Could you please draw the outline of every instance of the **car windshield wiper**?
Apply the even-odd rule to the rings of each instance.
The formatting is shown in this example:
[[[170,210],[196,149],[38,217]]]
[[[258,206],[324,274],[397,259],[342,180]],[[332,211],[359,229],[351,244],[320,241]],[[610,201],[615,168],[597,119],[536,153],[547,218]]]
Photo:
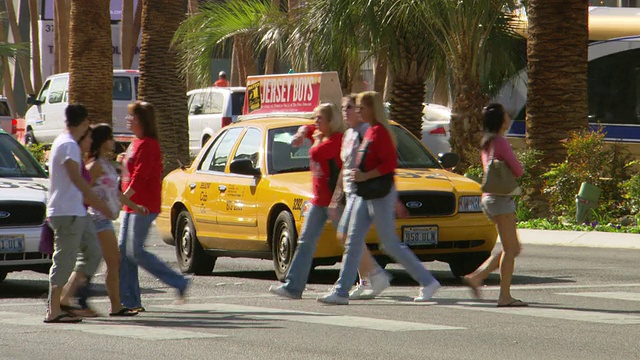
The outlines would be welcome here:
[[[307,166],[305,167],[296,167],[288,168],[277,171],[278,174],[282,173],[301,172],[305,171],[309,171],[309,167]]]

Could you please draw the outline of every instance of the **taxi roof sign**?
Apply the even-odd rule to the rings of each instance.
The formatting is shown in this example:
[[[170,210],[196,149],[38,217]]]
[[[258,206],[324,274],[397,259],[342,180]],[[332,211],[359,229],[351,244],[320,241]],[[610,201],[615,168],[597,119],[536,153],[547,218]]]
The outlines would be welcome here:
[[[243,111],[243,115],[250,115],[294,113],[311,113],[315,107],[322,103],[329,102],[341,106],[342,93],[337,72],[294,73],[273,75],[249,76],[247,79],[245,99]]]

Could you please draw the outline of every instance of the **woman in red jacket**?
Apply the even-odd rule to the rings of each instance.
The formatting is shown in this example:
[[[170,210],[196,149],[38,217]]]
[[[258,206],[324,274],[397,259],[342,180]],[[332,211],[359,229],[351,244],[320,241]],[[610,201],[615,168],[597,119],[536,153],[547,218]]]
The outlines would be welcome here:
[[[157,133],[157,128],[154,108],[149,102],[138,101],[128,106],[127,124],[136,137],[127,149],[122,163],[121,188],[123,194],[135,203],[148,209],[148,214],[144,215],[137,214],[129,207],[125,205],[119,236],[119,247],[121,256],[120,273],[120,293],[122,302],[124,306],[135,311],[144,311],[141,302],[138,274],[138,265],[146,270],[165,283],[176,289],[179,302],[183,302],[188,285],[188,280],[154,255],[144,249],[144,245],[152,223],[160,213],[161,195],[161,185],[163,170],[161,153]]]
[[[298,241],[298,245],[284,284],[280,286],[271,286],[269,291],[277,295],[294,299],[300,299],[306,285],[317,243],[326,222],[330,218],[328,209],[342,164],[340,154],[343,124],[336,105],[330,104],[321,104],[314,110],[317,129],[313,131],[313,126],[302,129],[291,144],[295,146],[301,144],[296,139],[300,139],[306,136],[311,136],[315,142],[309,151],[313,197],[310,208],[305,215],[305,221]]]

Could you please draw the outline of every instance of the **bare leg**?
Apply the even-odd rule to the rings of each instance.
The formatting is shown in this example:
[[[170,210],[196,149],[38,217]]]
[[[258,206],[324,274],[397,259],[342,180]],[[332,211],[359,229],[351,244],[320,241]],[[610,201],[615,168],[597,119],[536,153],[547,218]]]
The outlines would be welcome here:
[[[472,273],[465,276],[464,281],[474,290],[474,294],[479,298],[479,288],[490,273],[500,268],[501,280],[500,284],[501,288],[499,299],[499,304],[508,303],[513,301],[510,292],[511,281],[514,268],[514,261],[520,252],[521,248],[517,238],[516,223],[514,214],[505,214],[496,216],[492,219],[496,225],[502,243],[503,251],[492,255],[480,266]]]
[[[107,270],[106,273],[105,283],[111,306],[111,312],[115,313],[121,310],[122,308],[119,291],[119,276],[120,256],[116,236],[112,230],[107,230],[97,233],[102,250]]]
[[[81,285],[85,284],[87,280],[87,276],[82,273],[74,271],[69,278],[69,279],[64,287],[61,291],[61,295],[60,297],[59,303],[63,305],[70,305],[71,298],[74,296],[77,290]]]

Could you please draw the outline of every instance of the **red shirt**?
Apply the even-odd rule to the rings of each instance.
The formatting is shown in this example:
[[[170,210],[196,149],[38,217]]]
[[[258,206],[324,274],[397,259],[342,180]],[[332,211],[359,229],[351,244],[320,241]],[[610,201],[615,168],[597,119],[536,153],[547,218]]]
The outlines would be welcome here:
[[[123,163],[121,178],[121,189],[123,194],[130,186],[135,193],[131,196],[131,200],[135,203],[146,207],[150,213],[156,214],[160,213],[162,175],[163,171],[162,158],[159,144],[157,140],[147,137],[143,137],[132,142],[127,150]],[[134,211],[125,205],[124,210],[130,213]]]
[[[325,207],[330,204],[333,193],[333,189],[331,189],[329,184],[331,175],[331,160],[337,169],[338,174],[342,166],[342,162],[340,158],[340,151],[342,140],[342,133],[335,133],[325,140],[314,146],[309,150],[310,162],[310,169],[312,176],[312,188],[314,196],[311,202],[313,205]]]
[[[360,164],[361,158],[365,148],[367,149],[364,161],[364,173],[377,168],[381,176],[395,171],[397,164],[397,153],[391,137],[386,128],[379,124],[372,126],[366,131],[358,153],[358,158],[357,163]]]
[[[213,86],[220,87],[228,87],[228,81],[224,79],[218,79],[218,80],[214,82]]]

